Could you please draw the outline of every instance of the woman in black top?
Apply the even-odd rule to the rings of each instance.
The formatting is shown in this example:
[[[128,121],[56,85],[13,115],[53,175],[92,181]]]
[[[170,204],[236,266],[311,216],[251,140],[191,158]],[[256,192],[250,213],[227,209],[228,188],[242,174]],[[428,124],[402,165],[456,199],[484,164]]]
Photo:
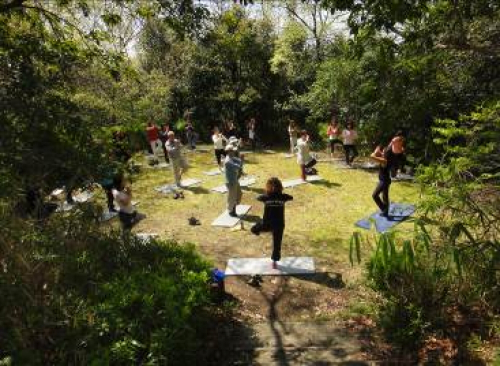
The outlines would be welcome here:
[[[272,232],[273,236],[273,250],[271,258],[273,262],[272,266],[273,270],[277,268],[277,263],[281,258],[281,247],[283,234],[285,225],[284,210],[285,203],[288,201],[293,200],[293,197],[287,194],[282,194],[283,188],[281,181],[277,178],[270,178],[266,184],[266,194],[260,195],[257,199],[262,202],[264,202],[264,213],[263,220],[252,227],[251,230],[253,234],[257,235],[265,231]]]
[[[389,199],[389,191],[392,180],[391,177],[391,170],[396,160],[395,156],[390,147],[383,149],[381,145],[378,145],[375,150],[371,155],[371,158],[380,164],[379,171],[379,182],[372,195],[375,202],[382,212],[382,216],[389,217],[390,202]],[[382,194],[382,199],[380,199],[380,194]]]

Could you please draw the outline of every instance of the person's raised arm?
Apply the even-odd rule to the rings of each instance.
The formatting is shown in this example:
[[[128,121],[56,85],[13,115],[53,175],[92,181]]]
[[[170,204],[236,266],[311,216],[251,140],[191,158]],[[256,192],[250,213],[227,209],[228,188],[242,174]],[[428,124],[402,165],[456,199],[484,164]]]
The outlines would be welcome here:
[[[386,164],[387,162],[383,155],[383,152],[380,146],[377,146],[373,153],[370,156],[371,159],[381,164]]]

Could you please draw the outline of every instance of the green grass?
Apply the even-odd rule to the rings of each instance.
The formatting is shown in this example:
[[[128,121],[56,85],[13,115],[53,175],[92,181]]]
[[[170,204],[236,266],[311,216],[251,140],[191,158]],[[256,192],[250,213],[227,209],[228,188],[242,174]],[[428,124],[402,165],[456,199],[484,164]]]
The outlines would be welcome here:
[[[149,216],[134,229],[138,232],[156,232],[163,236],[196,243],[203,253],[222,266],[228,258],[247,256],[259,257],[270,255],[271,238],[266,234],[256,238],[248,230],[232,231],[222,228],[214,228],[209,225],[225,208],[225,195],[209,192],[210,188],[223,184],[223,176],[208,177],[201,172],[216,168],[212,150],[206,153],[187,153],[186,156],[191,167],[183,178],[200,178],[204,182],[199,186],[185,191],[186,200],[174,200],[171,195],[162,195],[153,190],[155,186],[174,182],[171,169],[152,169],[144,167],[141,173],[134,177],[133,187],[134,199],[140,201],[139,210]],[[287,190],[295,199],[286,206],[286,227],[283,246],[283,255],[302,255],[313,256],[319,264],[324,266],[337,265],[348,266],[349,238],[356,229],[367,235],[372,235],[369,231],[355,228],[354,222],[372,213],[377,209],[370,195],[377,182],[377,172],[354,169],[340,169],[331,163],[318,163],[318,169],[325,182],[304,185]],[[262,216],[263,206],[254,199],[262,191],[267,177],[276,176],[283,180],[299,177],[299,168],[294,158],[285,159],[280,152],[273,154],[258,153],[247,155],[246,174],[258,176],[258,183],[243,192],[243,203],[252,205],[251,216]],[[419,191],[414,184],[396,182],[391,186],[391,201],[418,203]],[[200,220],[203,225],[193,227],[188,225],[187,220],[192,215]],[[400,224],[396,228],[401,231],[411,229],[411,224]],[[246,230],[253,223],[249,222],[244,225]],[[143,156],[136,156],[137,161],[142,161]]]

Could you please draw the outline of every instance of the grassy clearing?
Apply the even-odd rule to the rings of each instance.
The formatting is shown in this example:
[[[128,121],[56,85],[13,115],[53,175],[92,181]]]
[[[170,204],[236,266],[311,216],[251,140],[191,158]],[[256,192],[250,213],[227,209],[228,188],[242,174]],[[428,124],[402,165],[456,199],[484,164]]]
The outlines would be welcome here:
[[[314,256],[318,271],[340,274],[348,286],[344,287],[332,285],[331,277],[312,280],[293,278],[266,280],[262,289],[254,289],[245,284],[241,277],[228,280],[228,290],[244,304],[243,312],[264,316],[269,293],[276,297],[278,288],[282,316],[289,318],[311,318],[328,316],[349,305],[353,296],[360,297],[359,275],[360,267],[351,268],[348,261],[349,238],[356,229],[354,224],[357,220],[370,214],[377,209],[370,195],[377,182],[377,172],[354,169],[339,169],[335,163],[318,163],[319,173],[326,181],[303,185],[286,191],[295,197],[286,207],[286,227],[283,244],[283,256]],[[214,155],[211,150],[205,153],[198,152],[186,154],[191,169],[183,177],[203,179],[201,186],[185,190],[185,200],[174,200],[172,195],[163,195],[154,191],[154,187],[173,182],[171,169],[155,169],[145,168],[133,179],[134,200],[140,200],[139,210],[148,216],[134,230],[138,232],[155,232],[165,237],[173,238],[181,242],[194,242],[199,250],[221,268],[225,268],[226,260],[232,257],[270,257],[271,239],[269,235],[253,236],[248,229],[262,214],[263,206],[254,199],[262,191],[267,177],[276,176],[282,179],[291,179],[299,177],[299,169],[294,158],[285,159],[281,152],[274,154],[259,153],[247,155],[246,173],[258,177],[257,183],[243,192],[243,203],[253,205],[243,230],[237,231],[211,227],[211,223],[225,208],[225,195],[210,192],[210,188],[223,184],[223,176],[208,177],[202,173],[216,168]],[[413,184],[396,182],[391,187],[391,200],[399,202],[418,202],[419,194],[417,187]],[[188,226],[188,219],[191,215],[201,220],[202,226]],[[404,231],[411,228],[411,223],[397,225],[397,230]],[[367,236],[375,233],[358,229]],[[140,161],[144,157],[138,156],[136,160]]]

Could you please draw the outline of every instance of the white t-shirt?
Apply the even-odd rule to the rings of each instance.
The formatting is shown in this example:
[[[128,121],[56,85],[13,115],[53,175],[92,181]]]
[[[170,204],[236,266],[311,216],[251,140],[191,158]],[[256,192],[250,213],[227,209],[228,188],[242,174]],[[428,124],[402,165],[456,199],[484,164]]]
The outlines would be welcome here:
[[[135,209],[131,202],[130,197],[129,195],[121,191],[114,189],[113,188],[112,192],[113,196],[118,204],[119,206],[120,211],[125,213],[132,214],[135,210]]]
[[[213,134],[215,135],[212,135],[212,139],[214,144],[214,149],[219,150],[224,148],[224,146],[223,142],[228,140],[221,134],[217,135]]]
[[[304,140],[301,138],[299,139],[298,139],[296,148],[297,150],[297,163],[301,165],[308,163],[311,159],[310,153],[309,142]]]
[[[249,139],[254,139],[255,137],[255,131],[251,129],[247,132],[249,132]]]
[[[358,131],[345,129],[346,130],[343,130],[342,134],[344,142],[344,145],[355,145],[355,141],[357,140],[358,136],[357,132]]]

